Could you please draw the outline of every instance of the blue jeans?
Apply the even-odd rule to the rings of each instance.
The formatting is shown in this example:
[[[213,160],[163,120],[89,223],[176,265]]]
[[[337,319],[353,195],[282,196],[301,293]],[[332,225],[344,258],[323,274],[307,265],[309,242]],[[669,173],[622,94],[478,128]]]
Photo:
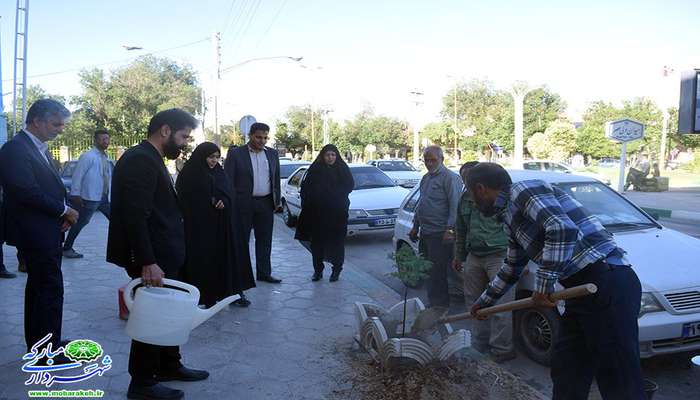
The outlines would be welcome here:
[[[99,210],[108,220],[110,217],[110,204],[107,196],[103,196],[102,201],[96,201],[82,200],[82,205],[78,211],[79,215],[78,221],[70,229],[63,246],[64,250],[72,249],[75,240],[80,232],[90,221],[94,212]]]

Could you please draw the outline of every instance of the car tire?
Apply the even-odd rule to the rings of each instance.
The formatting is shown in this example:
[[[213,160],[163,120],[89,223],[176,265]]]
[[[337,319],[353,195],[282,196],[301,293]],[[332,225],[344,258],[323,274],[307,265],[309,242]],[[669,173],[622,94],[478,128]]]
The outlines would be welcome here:
[[[514,326],[514,334],[516,342],[522,351],[530,358],[534,361],[544,366],[550,366],[554,339],[558,336],[561,322],[561,317],[556,308],[542,308],[538,307],[529,309],[515,311],[513,314]]]
[[[283,205],[282,218],[285,223],[286,226],[291,227],[295,227],[297,218],[292,214],[286,202],[283,202]]]

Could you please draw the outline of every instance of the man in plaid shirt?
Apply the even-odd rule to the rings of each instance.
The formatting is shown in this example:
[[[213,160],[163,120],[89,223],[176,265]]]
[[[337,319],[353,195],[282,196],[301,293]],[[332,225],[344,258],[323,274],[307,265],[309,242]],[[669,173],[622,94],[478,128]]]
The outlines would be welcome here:
[[[593,282],[598,288],[597,294],[567,301],[558,337],[554,338],[551,366],[553,385],[553,399],[587,399],[593,377],[597,382],[604,399],[645,399],[639,357],[637,317],[639,313],[641,298],[641,284],[626,259],[625,254],[595,216],[590,214],[576,200],[560,189],[541,180],[534,180],[512,183],[507,171],[497,164],[481,163],[470,170],[467,183],[477,208],[486,216],[495,215],[502,221],[509,241],[506,262],[481,296],[472,306],[471,311],[474,316],[479,309],[493,304],[517,282],[529,261],[538,264],[532,298],[539,307],[555,307],[550,295],[554,290],[557,280],[564,288]]]

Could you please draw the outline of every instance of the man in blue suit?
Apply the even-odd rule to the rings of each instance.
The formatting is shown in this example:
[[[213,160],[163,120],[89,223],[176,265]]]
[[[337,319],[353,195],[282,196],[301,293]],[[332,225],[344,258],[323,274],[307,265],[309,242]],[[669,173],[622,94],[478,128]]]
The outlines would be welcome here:
[[[32,104],[27,113],[26,128],[17,134],[0,149],[0,182],[4,188],[6,241],[20,250],[25,260],[28,274],[25,292],[25,338],[28,350],[50,332],[52,336],[50,342],[55,350],[59,347],[61,339],[63,296],[63,280],[61,270],[61,260],[63,233],[78,220],[78,212],[67,205],[66,192],[46,143],[62,132],[71,113],[60,103],[50,99],[41,99]]]

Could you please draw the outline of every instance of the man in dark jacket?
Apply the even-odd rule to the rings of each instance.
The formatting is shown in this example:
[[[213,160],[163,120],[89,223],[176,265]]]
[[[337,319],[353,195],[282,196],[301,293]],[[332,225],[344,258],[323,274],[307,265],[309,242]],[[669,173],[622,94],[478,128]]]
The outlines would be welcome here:
[[[16,274],[9,272],[6,268],[3,261],[3,251],[2,246],[5,240],[4,237],[4,212],[3,201],[2,186],[0,186],[0,278],[8,279],[15,278]]]
[[[229,149],[224,167],[236,195],[236,202],[242,227],[242,234],[247,242],[252,229],[255,233],[256,269],[256,280],[272,283],[278,283],[282,281],[272,276],[270,259],[273,228],[273,213],[281,210],[280,195],[280,167],[278,153],[275,149],[266,146],[270,129],[268,125],[261,123],[254,123],[250,130],[250,138],[247,145]]]
[[[107,261],[124,267],[131,278],[142,278],[145,286],[162,286],[162,278],[176,279],[185,259],[184,226],[171,178],[162,158],[177,159],[188,140],[191,132],[199,123],[188,113],[179,109],[170,109],[157,113],[149,123],[147,140],[125,152],[114,167],[112,186],[112,206],[107,249]],[[181,399],[184,392],[161,385],[158,381],[196,381],[206,379],[209,372],[186,368],[180,363],[179,346],[157,346],[132,340],[128,369],[132,378],[127,395],[130,399]]]
[[[70,113],[61,103],[50,99],[40,99],[33,103],[27,112],[26,127],[0,149],[0,182],[4,189],[5,225],[5,241],[21,250],[26,263],[28,274],[25,293],[25,338],[28,351],[48,334],[52,335],[49,341],[55,350],[59,347],[61,339],[63,300],[63,279],[61,269],[61,245],[64,231],[77,221],[79,212],[66,205],[66,192],[48,148],[48,142],[62,132]]]

